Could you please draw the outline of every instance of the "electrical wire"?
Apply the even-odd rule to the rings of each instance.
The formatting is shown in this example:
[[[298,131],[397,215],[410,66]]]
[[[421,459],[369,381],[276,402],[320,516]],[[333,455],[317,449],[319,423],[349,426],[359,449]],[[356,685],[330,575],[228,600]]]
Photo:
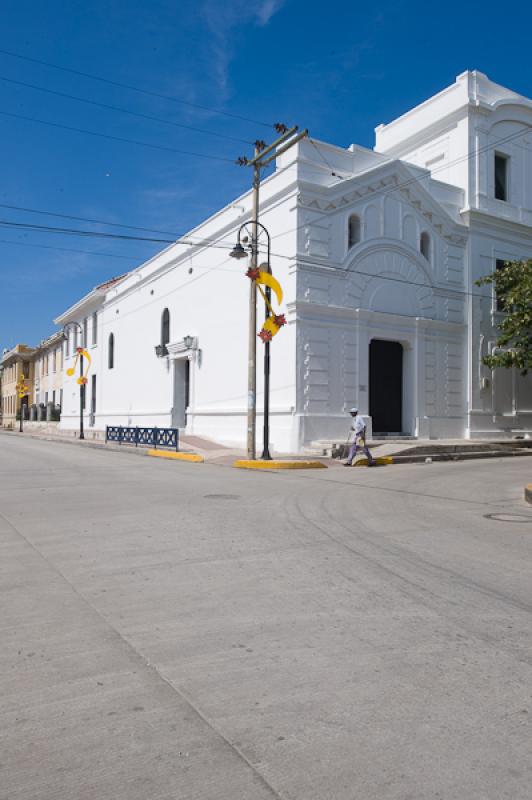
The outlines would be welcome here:
[[[213,267],[200,266],[193,264],[192,266],[194,270],[203,270],[203,273],[187,281],[180,286],[175,286],[162,294],[156,296],[144,304],[142,309],[160,303],[160,301],[182,290],[187,286],[200,280],[208,275],[215,270],[236,275],[238,274],[237,269],[224,269],[223,264],[230,263],[230,257],[226,257],[220,264]],[[135,308],[120,315],[119,322],[132,314],[138,313],[139,309]],[[112,326],[116,325],[117,320],[110,319],[101,323],[105,326]],[[186,266],[184,262],[181,266]]]
[[[200,110],[259,125],[268,128],[274,127],[267,123],[233,113],[191,102],[157,92],[144,89],[134,85],[121,82],[106,78],[93,74],[59,65],[39,59],[23,55],[4,49],[0,49],[0,54],[55,69],[64,72],[91,79],[103,83],[137,92],[145,95],[154,97]]]
[[[33,84],[13,79],[0,75],[0,80],[12,84],[29,88],[63,98],[69,99],[105,109],[115,111],[137,117],[208,135],[226,139],[235,142],[247,144],[254,144],[249,140],[247,140],[185,124],[143,113],[101,102],[69,94]]]
[[[132,259],[137,260],[141,263],[147,258],[144,256],[130,256],[105,252],[89,251],[81,249],[59,247],[37,243],[22,242],[4,239],[0,239],[0,243],[5,244],[51,250],[63,252],[83,254],[93,256],[117,258],[131,261]]]
[[[312,266],[317,265],[327,269],[337,271],[345,275],[347,273],[385,280],[432,290],[442,289],[451,292],[456,295],[463,295],[485,297],[482,293],[469,291],[447,286],[438,287],[431,284],[417,282],[380,274],[365,272],[358,269],[349,270],[329,262],[318,261],[313,259],[308,265]],[[22,223],[13,223],[0,220],[0,226],[14,227],[53,233],[61,233],[90,236],[131,241],[140,241],[148,243],[159,243],[197,245],[201,243],[126,236],[96,232],[90,232],[71,229],[51,228],[44,226],[27,226]],[[139,256],[126,256],[114,254],[54,247],[43,245],[33,245],[29,243],[21,243],[4,240],[0,241],[10,244],[22,244],[26,246],[43,247],[48,249],[63,250],[67,252],[77,252],[92,255],[103,255],[125,259],[142,258]],[[283,260],[298,261],[298,257],[279,253],[271,252],[271,256]],[[231,244],[225,245],[209,242],[205,247],[226,250],[232,249]],[[221,263],[226,263],[227,259]]]
[[[43,125],[92,136],[135,145],[163,151],[224,162],[234,164],[234,160],[230,158],[184,150],[127,138],[102,133],[66,125],[8,112],[1,110],[0,114],[6,117],[38,123]]]
[[[0,227],[15,228],[21,230],[34,231],[55,234],[79,236],[89,238],[100,238],[124,241],[131,241],[172,245],[178,244],[199,247],[205,247],[218,249],[231,250],[232,244],[223,245],[219,244],[220,238],[213,240],[193,241],[186,239],[166,239],[150,237],[143,237],[97,231],[89,231],[80,229],[64,228],[52,226],[43,226],[32,223],[15,222],[7,220],[0,220]]]
[[[331,175],[340,179],[343,179],[343,176],[339,175],[334,171],[332,166],[326,158],[324,154],[320,151],[313,139],[309,137],[309,141],[320,157],[331,171]]]
[[[173,237],[169,242],[175,243],[207,246],[219,242],[223,237],[218,236],[211,239],[188,234],[181,234],[171,231],[150,228],[119,223],[115,223],[95,218],[90,218],[31,208],[18,206],[11,204],[4,204],[0,203],[0,208],[2,208],[36,214],[104,225],[109,227],[122,228],[138,231],[157,233],[164,235],[168,235]],[[32,223],[18,223],[18,225],[28,224],[31,228]],[[45,226],[50,228],[50,232],[54,232],[52,226]],[[139,236],[138,240],[143,240]],[[63,229],[57,229],[58,232]]]
[[[7,220],[0,220],[0,226],[5,227],[12,227],[17,229],[42,231],[49,233],[54,233],[87,237],[91,237],[132,241],[142,241],[154,243],[173,244],[175,240],[164,239],[149,237],[137,237],[125,234],[118,234],[105,232],[91,231],[86,231],[79,229],[64,228],[49,226],[43,226],[32,223],[15,222]]]
[[[356,268],[356,266],[352,269],[345,268],[326,262],[315,260],[304,263],[295,256],[288,256],[272,252],[270,256],[287,260],[297,261],[298,267],[311,266],[319,266],[331,270],[336,271],[344,275],[349,274],[353,276],[361,275],[367,277],[375,279],[386,280],[394,282],[427,289],[434,291],[442,290],[447,292],[451,292],[456,295],[464,295],[471,296],[486,297],[486,295],[478,292],[463,290],[446,285],[442,286],[435,285],[428,283],[420,283],[416,281],[412,281],[381,274],[362,271]]]
[[[231,245],[225,246],[216,244],[217,240],[206,240],[196,242],[183,240],[177,242],[173,240],[157,239],[149,237],[136,237],[99,232],[41,226],[24,223],[17,223],[0,220],[0,225],[5,226],[56,233],[133,241],[144,241],[152,243],[177,244],[186,244],[195,246],[217,247],[221,249],[230,249]],[[433,171],[437,172],[441,169],[446,169],[455,164],[474,157],[479,153],[496,147],[502,143],[515,139],[529,132],[529,127],[503,138],[474,152],[458,158]],[[381,194],[386,194],[406,186],[432,177],[432,172],[430,174],[412,178],[372,194],[372,197]],[[385,280],[428,288],[434,288],[429,285],[384,275],[378,276],[372,273],[365,273],[355,269],[353,273],[373,278],[378,277]],[[487,295],[476,292],[472,292],[446,287],[442,287],[456,294],[485,297]],[[274,239],[310,224],[307,222],[271,237]],[[325,262],[313,262],[330,269],[334,269],[345,273],[344,269]],[[274,257],[295,261],[295,257],[288,256],[278,253],[271,253]],[[316,216],[311,224],[330,214],[326,213]],[[31,209],[35,213],[53,213],[51,212],[41,212]],[[106,223],[101,224],[118,225],[115,223]],[[135,227],[123,225],[119,227]],[[67,215],[53,215],[57,216],[69,216]],[[2,207],[10,207],[3,204]]]
[[[414,176],[403,181],[383,189],[372,192],[371,198],[386,195],[406,187],[415,183],[421,183],[422,180],[428,180],[432,179],[434,174],[460,163],[471,159],[482,153],[525,135],[531,132],[532,128],[526,125],[523,129],[482,147],[477,150],[455,159],[425,174],[418,177]],[[299,225],[272,236],[272,240],[296,231],[331,215],[330,211],[318,215],[310,222],[304,222]],[[455,187],[451,184],[448,185],[453,188],[460,188]],[[397,159],[390,159],[389,163]],[[413,168],[419,165],[412,164]],[[351,178],[357,176],[355,173]],[[408,166],[408,162],[404,162]]]
[[[182,238],[186,234],[178,234],[172,231],[136,226],[120,223],[116,223],[94,218],[90,218],[33,208],[19,206],[11,204],[0,203],[0,208],[19,211],[23,212],[79,221],[126,229],[170,235],[176,238]]]

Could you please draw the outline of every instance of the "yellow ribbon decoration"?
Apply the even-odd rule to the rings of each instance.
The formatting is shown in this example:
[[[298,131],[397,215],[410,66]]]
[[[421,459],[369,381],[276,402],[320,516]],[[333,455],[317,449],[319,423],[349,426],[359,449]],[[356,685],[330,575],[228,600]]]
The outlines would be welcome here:
[[[259,336],[264,343],[275,336],[285,322],[284,315],[276,315],[271,303],[268,299],[260,284],[269,287],[275,294],[278,304],[281,305],[283,297],[283,291],[278,281],[269,272],[259,271],[256,281],[259,291],[269,311],[269,315],[263,325]]]
[[[85,374],[77,379],[77,383],[80,385],[83,385],[87,383],[87,378],[90,368],[92,362],[91,357],[87,350],[83,348],[77,348],[75,361],[73,367],[71,367],[66,370],[66,374],[69,376],[73,376],[80,356],[83,356],[87,361],[87,368]]]
[[[278,304],[281,305],[282,304],[283,294],[282,289],[278,281],[268,272],[260,271],[259,276],[257,280],[257,284],[262,284],[272,289],[276,296]]]

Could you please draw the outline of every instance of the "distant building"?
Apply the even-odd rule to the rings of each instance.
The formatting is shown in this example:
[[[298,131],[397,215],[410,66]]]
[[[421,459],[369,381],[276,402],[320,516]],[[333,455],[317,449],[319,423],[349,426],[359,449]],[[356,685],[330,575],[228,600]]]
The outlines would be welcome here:
[[[77,360],[77,350],[80,346],[88,352],[91,362],[84,358],[84,373],[88,378],[84,393],[84,423],[88,429],[95,428],[101,390],[100,378],[104,371],[103,356],[101,341],[105,334],[102,319],[102,308],[107,292],[124,280],[125,276],[117,276],[97,286],[80,300],[54,320],[55,324],[63,327],[68,324],[66,340],[63,341],[61,361],[62,365],[61,380],[62,399],[60,403],[61,407],[61,419],[60,428],[65,429],[78,429],[80,415],[80,387],[77,381],[79,377],[79,360]],[[68,368],[75,369],[72,376],[67,375]]]
[[[12,349],[5,351],[1,359],[0,364],[2,371],[1,391],[2,423],[3,428],[14,428],[17,416],[21,406],[28,407],[33,396],[33,382],[34,376],[33,357],[36,350],[24,344],[18,344]],[[25,379],[25,383],[28,387],[28,395],[21,400],[18,395],[17,386],[23,375]]]
[[[56,410],[55,414],[59,415],[59,409],[62,405],[63,365],[63,339],[62,332],[58,331],[40,342],[34,353],[34,383],[33,402],[38,406],[43,406],[47,409],[50,402]]]
[[[272,341],[271,440],[276,451],[297,451],[316,439],[340,440],[345,434],[347,409],[356,404],[377,433],[437,438],[511,436],[532,431],[532,375],[483,367],[482,358],[495,348],[500,310],[491,287],[476,288],[475,281],[509,260],[532,257],[532,101],[496,84],[480,72],[465,72],[449,87],[392,122],[377,128],[375,151],[354,145],[347,148],[305,140],[278,158],[275,172],[260,185],[260,219],[272,236],[272,269],[286,293],[283,308],[288,323]],[[98,318],[95,358],[92,421],[96,430],[108,424],[172,426],[241,447],[246,441],[249,282],[243,264],[228,257],[240,225],[251,219],[251,194],[247,193],[193,230],[182,244],[173,244],[126,276],[90,294],[55,322]],[[66,384],[62,427],[76,427],[77,388],[73,382]],[[262,421],[262,344],[258,342],[258,437]],[[265,241],[261,238],[261,260],[265,258]]]

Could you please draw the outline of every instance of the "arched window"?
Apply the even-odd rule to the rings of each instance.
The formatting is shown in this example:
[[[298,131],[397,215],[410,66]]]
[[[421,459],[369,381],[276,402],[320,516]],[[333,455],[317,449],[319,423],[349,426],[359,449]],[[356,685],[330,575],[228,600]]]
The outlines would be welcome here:
[[[420,238],[420,251],[427,261],[430,261],[430,235],[426,232],[422,232]]]
[[[166,350],[166,346],[170,340],[170,316],[168,308],[165,308],[162,315],[161,324],[161,343],[162,347]]]
[[[361,237],[361,227],[360,218],[356,215],[350,215],[348,222],[348,248],[351,248],[360,241]]]
[[[108,368],[113,370],[114,366],[114,333],[110,333],[108,341]]]

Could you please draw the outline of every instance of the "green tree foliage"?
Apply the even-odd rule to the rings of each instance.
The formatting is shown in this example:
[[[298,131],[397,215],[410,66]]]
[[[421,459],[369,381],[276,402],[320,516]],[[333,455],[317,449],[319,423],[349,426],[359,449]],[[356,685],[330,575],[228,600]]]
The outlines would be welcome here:
[[[506,262],[504,267],[477,281],[477,285],[493,284],[499,303],[500,311],[505,315],[497,325],[498,330],[497,347],[502,349],[493,355],[484,357],[483,363],[491,369],[501,367],[508,368],[517,367],[523,375],[532,369],[532,259],[522,261]]]

